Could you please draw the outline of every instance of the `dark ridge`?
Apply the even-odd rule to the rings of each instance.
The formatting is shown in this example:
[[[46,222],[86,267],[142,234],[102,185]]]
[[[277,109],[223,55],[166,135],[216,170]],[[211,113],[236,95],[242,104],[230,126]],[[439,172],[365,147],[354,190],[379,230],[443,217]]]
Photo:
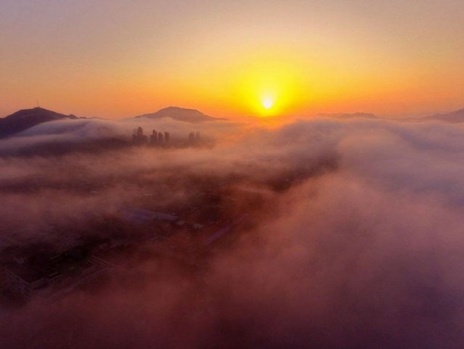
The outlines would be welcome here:
[[[324,114],[318,114],[318,116],[325,117],[337,118],[342,119],[365,118],[363,119],[377,119],[377,115],[370,113],[359,112],[355,112],[357,113],[344,113]]]
[[[209,116],[197,110],[193,109],[189,109],[177,107],[169,107],[160,110],[154,113],[145,114],[134,117],[137,118],[146,118],[155,120],[164,118],[168,117],[173,119],[179,121],[194,123],[199,123],[207,121],[224,120],[224,119],[217,118]]]
[[[51,121],[66,119],[79,119],[74,115],[66,115],[38,107],[31,109],[26,109],[20,110],[10,115],[0,119],[0,138],[3,138],[11,136],[28,129],[39,124]]]
[[[440,114],[436,114],[425,117],[423,120],[436,120],[449,122],[454,123],[459,123],[464,122],[464,108],[459,110],[448,113]]]

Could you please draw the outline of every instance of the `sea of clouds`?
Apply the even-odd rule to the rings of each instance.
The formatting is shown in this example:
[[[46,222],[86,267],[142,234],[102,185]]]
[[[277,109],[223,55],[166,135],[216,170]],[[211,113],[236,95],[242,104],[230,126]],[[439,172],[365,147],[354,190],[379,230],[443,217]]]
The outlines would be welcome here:
[[[21,136],[0,142],[0,150],[13,153],[0,159],[0,218],[2,236],[26,244],[43,241],[59,244],[62,236],[50,232],[52,227],[82,227],[91,219],[116,212],[121,206],[129,205],[145,192],[147,182],[161,192],[175,181],[175,194],[162,199],[183,202],[190,200],[189,175],[225,179],[233,175],[251,188],[269,193],[264,213],[256,216],[254,227],[228,248],[211,256],[200,275],[150,262],[141,265],[134,282],[123,282],[92,292],[75,292],[59,299],[37,298],[19,308],[0,310],[0,346],[6,348],[351,348],[464,348],[464,125],[432,121],[419,123],[357,118],[348,120],[322,118],[298,119],[273,127],[254,126],[223,121],[195,127],[216,140],[216,147],[161,150],[133,147],[126,149],[88,154],[73,153],[56,156],[14,156],[14,149],[44,142],[78,141],[103,137],[129,137],[135,125],[130,122],[85,121],[48,123],[26,131]],[[171,121],[143,125],[148,129],[168,130],[181,137],[194,130],[190,124]],[[95,186],[95,192],[88,196],[73,188],[74,183]],[[287,187],[272,186],[289,178]]]

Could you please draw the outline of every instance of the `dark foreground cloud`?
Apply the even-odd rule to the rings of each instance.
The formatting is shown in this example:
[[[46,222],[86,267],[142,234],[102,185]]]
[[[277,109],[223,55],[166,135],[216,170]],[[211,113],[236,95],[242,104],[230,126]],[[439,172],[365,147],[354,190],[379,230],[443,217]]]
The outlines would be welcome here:
[[[145,195],[155,195],[160,206],[172,208],[196,205],[199,193],[215,191],[225,197],[218,205],[231,214],[231,220],[246,213],[252,218],[250,224],[233,232],[236,238],[212,249],[195,266],[165,257],[139,259],[133,271],[103,280],[89,288],[77,289],[62,295],[37,297],[20,307],[4,307],[0,312],[0,342],[4,348],[235,348],[462,348],[464,344],[464,280],[461,270],[464,260],[464,127],[438,123],[407,124],[375,120],[350,120],[317,119],[297,121],[274,130],[248,130],[243,136],[232,138],[221,129],[213,131],[220,140],[213,149],[160,150],[132,148],[114,152],[88,155],[72,154],[59,158],[8,158],[1,160],[3,169],[0,175],[2,236],[26,244],[42,241],[59,246],[62,241],[93,234],[93,223],[101,217],[117,215],[122,207],[143,205]],[[261,205],[247,205],[244,192],[261,193]],[[149,244],[138,247],[141,255],[154,247]]]

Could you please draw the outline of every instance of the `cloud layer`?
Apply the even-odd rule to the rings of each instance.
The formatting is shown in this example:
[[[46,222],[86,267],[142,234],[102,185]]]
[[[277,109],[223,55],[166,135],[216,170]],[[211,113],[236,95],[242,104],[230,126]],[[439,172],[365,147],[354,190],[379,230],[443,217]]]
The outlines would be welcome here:
[[[59,298],[38,297],[20,308],[2,309],[0,315],[0,343],[9,348],[43,347],[52,348],[137,348],[158,347],[179,348],[246,347],[269,348],[461,348],[464,344],[464,280],[461,270],[464,260],[464,127],[435,122],[413,123],[355,119],[347,121],[321,118],[298,120],[274,129],[260,129],[236,125],[232,128],[208,126],[201,132],[213,134],[218,143],[211,149],[169,149],[132,148],[92,154],[69,154],[58,157],[8,157],[1,159],[2,172],[0,176],[2,236],[25,245],[42,241],[59,246],[63,239],[81,239],[80,234],[92,235],[92,224],[101,217],[119,214],[120,207],[141,205],[146,195],[155,195],[160,206],[173,208],[194,205],[200,194],[210,191],[221,192],[220,209],[228,211],[233,219],[247,213],[251,219],[248,225],[233,232],[236,238],[215,248],[191,270],[172,259],[148,259],[141,261],[131,274],[112,279],[91,290],[77,290]],[[24,142],[62,132],[65,124],[32,131],[23,138]],[[90,122],[65,134],[95,134],[101,122]],[[262,194],[260,206],[247,203],[245,191]],[[176,132],[184,135],[190,128],[178,123],[152,126],[162,128],[177,127]],[[124,127],[111,125],[103,129],[113,135],[125,135]]]

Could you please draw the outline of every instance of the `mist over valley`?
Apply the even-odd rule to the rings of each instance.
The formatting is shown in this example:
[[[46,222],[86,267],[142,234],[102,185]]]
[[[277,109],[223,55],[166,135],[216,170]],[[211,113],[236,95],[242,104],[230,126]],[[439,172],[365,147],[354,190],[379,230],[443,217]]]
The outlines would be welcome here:
[[[228,347],[297,348],[460,348],[463,344],[464,282],[461,271],[464,247],[464,130],[462,124],[436,120],[398,121],[357,115],[352,117],[330,116],[298,118],[270,127],[219,119],[190,122],[168,117],[116,120],[64,118],[42,122],[0,140],[0,240],[2,271],[2,298],[0,314],[0,343],[6,348],[65,348],[143,348],[158,347],[197,348]]]

